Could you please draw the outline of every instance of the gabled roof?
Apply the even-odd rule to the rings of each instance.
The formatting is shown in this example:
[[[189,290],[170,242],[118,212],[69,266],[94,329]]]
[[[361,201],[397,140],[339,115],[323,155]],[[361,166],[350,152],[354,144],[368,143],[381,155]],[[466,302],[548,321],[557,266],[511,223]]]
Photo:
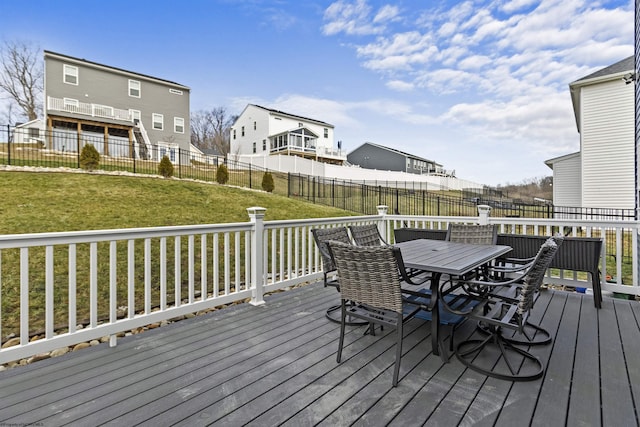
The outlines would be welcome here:
[[[588,75],[577,80],[569,84],[577,130],[579,133],[581,128],[580,119],[581,88],[588,85],[622,78],[625,74],[634,73],[635,65],[634,55],[622,60]]]
[[[601,77],[623,73],[627,73],[634,70],[634,56],[631,56],[616,63],[601,69],[593,73],[579,79],[571,83],[572,86],[575,83],[581,82],[592,79],[596,78]]]
[[[59,59],[66,60],[78,63],[84,63],[98,68],[102,68],[130,75],[137,76],[141,77],[146,79],[153,80],[167,84],[170,84],[190,92],[190,88],[181,84],[171,81],[135,72],[119,68],[98,63],[75,57],[46,50],[44,50],[44,55],[46,59],[47,56],[54,57]]]
[[[426,159],[421,157],[392,148],[370,142],[366,142],[360,146],[352,151],[352,153],[362,147],[366,145],[372,146],[378,148],[402,155],[406,157],[411,158],[417,160],[424,161],[428,163],[431,163],[438,166],[443,166],[435,162],[436,161]]]
[[[582,152],[575,152],[573,153],[572,153],[549,159],[544,162],[549,168],[553,170],[554,165],[557,163],[568,160],[573,158],[580,157],[581,153]]]
[[[295,119],[298,119],[322,125],[322,126],[334,128],[334,126],[328,123],[318,120],[305,117],[284,112],[279,110],[273,109],[268,108],[254,104],[247,104],[254,107],[262,109],[271,113],[280,115]]]

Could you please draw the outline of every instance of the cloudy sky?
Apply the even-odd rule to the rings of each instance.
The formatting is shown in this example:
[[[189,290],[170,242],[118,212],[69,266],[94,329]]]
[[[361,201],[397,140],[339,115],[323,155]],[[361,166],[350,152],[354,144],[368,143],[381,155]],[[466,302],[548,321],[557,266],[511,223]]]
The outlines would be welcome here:
[[[438,162],[462,178],[489,185],[515,183],[552,174],[543,161],[579,150],[579,142],[567,84],[633,54],[633,1],[626,0],[404,0],[392,2],[365,0],[316,1],[280,0],[123,1],[92,2],[31,0],[4,2],[0,37],[4,40],[29,40],[41,48],[170,80],[191,87],[191,112],[223,106],[231,114],[239,114],[248,102],[333,123],[336,137],[348,152],[368,141],[399,149]]]

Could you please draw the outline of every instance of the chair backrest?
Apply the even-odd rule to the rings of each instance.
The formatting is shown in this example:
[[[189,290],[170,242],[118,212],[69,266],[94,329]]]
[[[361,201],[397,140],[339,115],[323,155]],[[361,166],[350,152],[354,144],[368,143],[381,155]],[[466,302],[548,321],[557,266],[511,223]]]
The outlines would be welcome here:
[[[361,246],[376,246],[387,245],[387,244],[382,237],[379,232],[378,228],[376,224],[367,224],[365,225],[355,225],[349,226],[349,229],[356,245]]]
[[[396,243],[419,239],[445,240],[447,235],[447,230],[426,229],[416,228],[399,228],[394,230],[394,238]]]
[[[351,245],[351,240],[346,227],[335,227],[333,228],[319,228],[311,229],[313,236],[322,258],[323,266],[323,271],[326,273],[337,270],[332,258],[327,243],[329,241],[336,241]]]
[[[520,291],[518,306],[518,313],[523,314],[531,309],[535,300],[535,295],[542,284],[545,274],[558,250],[563,241],[563,236],[554,236],[547,239],[540,248],[533,262],[527,271],[526,275],[523,279],[523,284]]]
[[[453,242],[476,244],[484,244],[495,245],[497,242],[497,233],[498,229],[497,225],[490,225],[460,224],[450,223],[448,228],[446,240]]]
[[[347,245],[333,241],[328,244],[334,258],[340,279],[340,288],[341,298],[374,307],[401,313],[403,309],[401,286],[398,271],[397,257],[400,249],[389,246],[363,246]]]

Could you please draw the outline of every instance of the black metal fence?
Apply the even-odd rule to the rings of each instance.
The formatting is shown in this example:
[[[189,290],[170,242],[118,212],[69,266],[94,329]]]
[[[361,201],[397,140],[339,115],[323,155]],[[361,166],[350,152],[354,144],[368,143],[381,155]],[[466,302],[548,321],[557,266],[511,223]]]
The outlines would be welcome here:
[[[377,205],[387,205],[390,213],[409,215],[448,216],[477,216],[477,205],[488,205],[492,207],[492,216],[505,217],[577,219],[618,220],[634,220],[634,213],[633,209],[608,209],[561,207],[548,204],[528,204],[511,201],[502,197],[490,198],[492,194],[483,191],[481,195],[475,194],[473,198],[461,191],[435,191],[400,188],[386,185],[370,185],[358,182],[324,178],[299,174],[288,174],[288,196],[368,215],[377,214]],[[492,193],[497,197],[501,193]]]
[[[92,144],[101,155],[98,169],[108,171],[124,171],[136,174],[158,174],[158,165],[163,156],[168,156],[173,164],[175,177],[214,182],[220,165],[224,164],[229,171],[227,184],[261,190],[263,176],[268,170],[220,156],[214,156],[170,146],[143,146],[129,140],[127,136],[84,133],[79,137],[77,132],[70,130],[43,131],[39,129],[18,128],[5,126],[0,129],[0,165],[60,168],[80,168],[80,153],[85,145]],[[377,205],[387,205],[391,213],[410,215],[455,216],[477,216],[477,205],[484,204],[492,206],[492,216],[544,218],[618,220],[634,219],[634,210],[561,207],[545,204],[525,204],[505,199],[498,190],[486,188],[479,192],[419,190],[394,186],[389,183],[378,185],[299,174],[292,174],[271,171],[275,184],[274,193],[363,214],[377,214]]]

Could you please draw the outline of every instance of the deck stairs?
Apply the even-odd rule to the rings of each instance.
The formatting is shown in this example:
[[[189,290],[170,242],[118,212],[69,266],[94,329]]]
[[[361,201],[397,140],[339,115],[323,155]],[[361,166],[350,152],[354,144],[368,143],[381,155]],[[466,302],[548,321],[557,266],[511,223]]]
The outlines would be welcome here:
[[[139,148],[138,151],[139,156],[141,159],[148,160],[151,158],[152,151],[151,150],[151,142],[146,131],[142,122],[137,120],[133,129],[136,142]]]

